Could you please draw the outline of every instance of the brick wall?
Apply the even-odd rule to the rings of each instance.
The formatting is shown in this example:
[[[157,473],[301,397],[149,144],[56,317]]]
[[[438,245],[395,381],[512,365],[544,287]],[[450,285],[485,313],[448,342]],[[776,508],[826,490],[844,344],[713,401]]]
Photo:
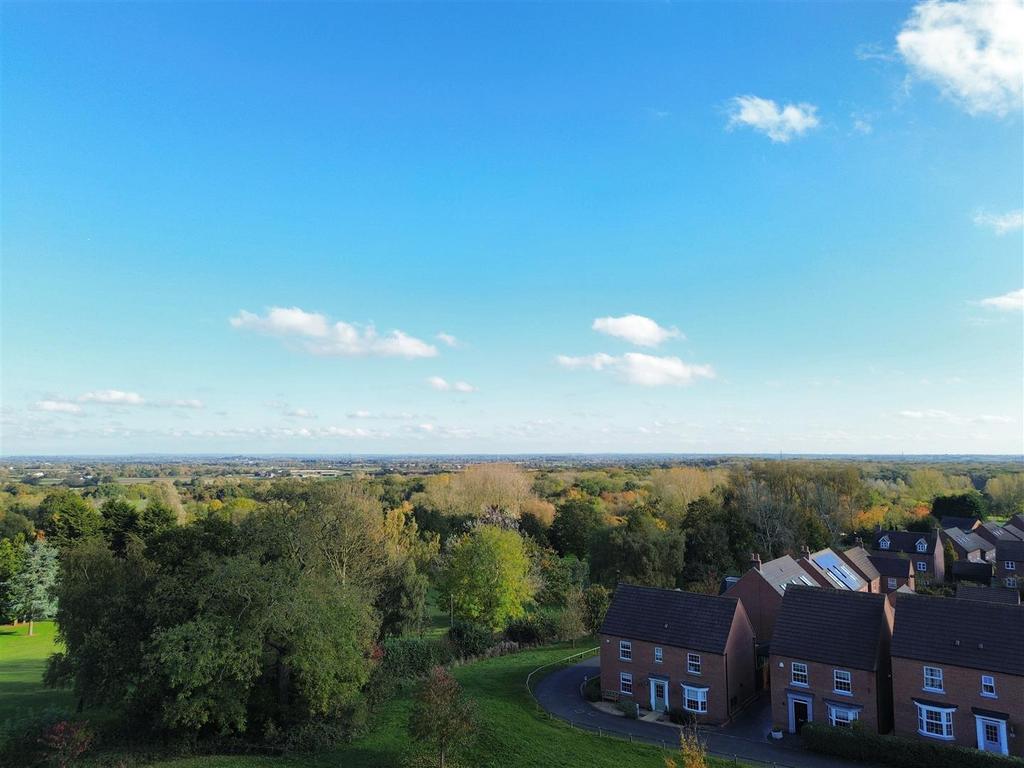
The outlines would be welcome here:
[[[1010,714],[1007,742],[1010,754],[1024,757],[1024,678],[997,673],[905,659],[892,658],[895,734],[932,741],[929,737],[918,735],[918,713],[913,698],[958,706],[953,715],[953,730],[955,744],[977,748],[976,721],[971,707]],[[938,667],[943,670],[944,693],[923,690],[923,669],[925,665]],[[981,696],[981,678],[982,674],[990,674],[995,678],[997,699]]]
[[[783,597],[755,570],[750,570],[741,577],[739,581],[723,594],[739,599],[752,625],[758,642],[766,641],[770,639]]]
[[[828,723],[827,701],[862,707],[858,716],[865,726],[876,732],[887,733],[890,728],[885,707],[880,714],[878,698],[880,691],[876,673],[772,654],[770,658],[772,712],[773,724],[787,732],[789,727],[789,691],[813,697],[811,721],[821,723]],[[838,668],[850,672],[852,677],[852,695],[843,695],[833,691],[833,670]],[[802,662],[808,665],[809,686],[805,688],[791,684],[791,662]],[[888,679],[883,677],[881,694],[888,697]]]

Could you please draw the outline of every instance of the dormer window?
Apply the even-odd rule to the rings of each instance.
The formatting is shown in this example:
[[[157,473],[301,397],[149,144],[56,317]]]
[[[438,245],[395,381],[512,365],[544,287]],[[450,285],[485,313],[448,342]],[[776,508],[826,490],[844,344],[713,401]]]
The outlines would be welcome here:
[[[923,539],[919,539],[916,543],[916,548],[917,552],[922,553],[927,551],[927,542]]]
[[[890,540],[887,536],[883,536],[879,541],[879,548],[887,551],[890,547]]]

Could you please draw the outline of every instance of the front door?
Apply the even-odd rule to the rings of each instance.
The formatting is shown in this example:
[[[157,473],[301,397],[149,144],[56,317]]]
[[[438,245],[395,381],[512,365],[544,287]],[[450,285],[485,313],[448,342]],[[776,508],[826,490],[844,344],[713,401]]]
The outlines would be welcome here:
[[[978,717],[977,722],[978,746],[979,750],[1001,754],[1008,754],[1006,738],[1006,722],[998,719]]]
[[[803,725],[811,720],[810,709],[810,702],[801,698],[790,697],[790,733],[799,733]]]
[[[668,686],[666,681],[660,680],[653,680],[651,692],[651,711],[664,711],[668,709]]]

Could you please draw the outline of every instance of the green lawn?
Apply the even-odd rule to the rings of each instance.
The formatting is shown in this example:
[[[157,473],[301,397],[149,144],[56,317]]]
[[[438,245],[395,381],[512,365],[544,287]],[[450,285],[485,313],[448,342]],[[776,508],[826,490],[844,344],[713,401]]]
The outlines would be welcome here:
[[[480,726],[476,746],[466,763],[481,768],[532,768],[539,766],[570,768],[664,768],[663,752],[655,748],[584,733],[547,718],[538,712],[525,686],[525,678],[531,670],[543,664],[560,659],[574,652],[567,646],[557,646],[478,662],[454,670],[466,693],[477,703]],[[344,749],[313,757],[301,758],[208,757],[183,759],[159,763],[160,768],[326,768],[330,766],[357,766],[361,768],[400,768],[408,743],[406,726],[411,702],[407,696],[391,702],[378,716],[371,732]],[[735,763],[711,759],[711,766],[724,768]]]
[[[525,687],[525,676],[538,666],[558,660],[574,652],[567,644],[482,661],[454,670],[467,695],[476,702],[480,727],[476,744],[467,764],[481,768],[530,768],[541,765],[556,768],[663,768],[664,764],[660,749],[587,734],[546,718],[537,709]],[[405,730],[411,701],[407,694],[389,702],[377,716],[369,733],[345,748],[317,755],[282,758],[243,756],[212,756],[185,758],[155,763],[161,768],[335,768],[340,765],[361,768],[401,768],[409,743]],[[47,656],[55,650],[54,626],[50,621],[36,625],[36,636],[27,638],[27,627],[0,627],[0,720],[33,709],[55,706],[71,707],[71,693],[44,688],[41,680]],[[732,763],[712,761],[713,767],[722,768]]]
[[[42,677],[48,656],[56,650],[55,637],[56,630],[53,622],[38,622],[34,628],[34,636],[28,637],[28,625],[0,626],[0,722],[38,710],[54,707],[70,707],[72,700],[70,692],[50,689],[43,686]]]

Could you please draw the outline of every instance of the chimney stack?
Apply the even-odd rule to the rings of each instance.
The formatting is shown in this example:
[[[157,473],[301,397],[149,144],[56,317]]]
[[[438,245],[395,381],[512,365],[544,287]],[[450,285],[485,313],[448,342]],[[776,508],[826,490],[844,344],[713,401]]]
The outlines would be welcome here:
[[[801,557],[809,559],[810,557],[811,551],[808,545],[804,544],[801,549]]]
[[[759,571],[761,570],[762,562],[759,553],[755,552],[750,555],[750,564],[752,569]]]
[[[854,541],[856,547],[864,548],[864,542],[862,538],[863,537],[857,536]]]

